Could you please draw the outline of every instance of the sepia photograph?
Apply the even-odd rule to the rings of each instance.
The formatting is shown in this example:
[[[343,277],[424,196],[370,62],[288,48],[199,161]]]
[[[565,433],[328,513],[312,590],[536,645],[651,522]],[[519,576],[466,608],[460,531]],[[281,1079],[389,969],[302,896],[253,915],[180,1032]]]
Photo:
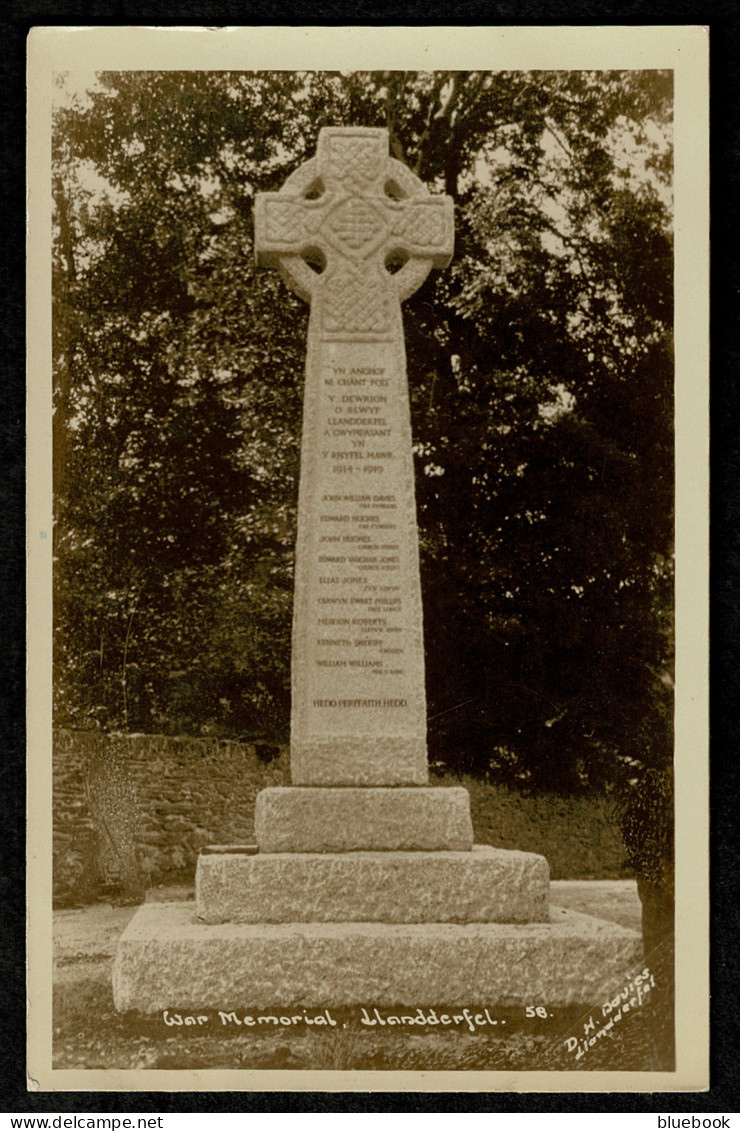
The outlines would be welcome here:
[[[29,46],[29,277],[36,282],[29,350],[29,679],[29,1078],[42,1090],[673,1091],[708,1087],[708,975],[706,633],[707,44],[702,28],[337,28],[139,29],[34,29]]]

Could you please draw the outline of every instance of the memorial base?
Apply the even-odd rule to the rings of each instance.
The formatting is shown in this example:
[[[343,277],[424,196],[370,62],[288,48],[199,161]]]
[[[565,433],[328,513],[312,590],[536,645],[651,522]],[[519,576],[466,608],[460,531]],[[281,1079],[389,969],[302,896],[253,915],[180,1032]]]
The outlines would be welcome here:
[[[356,1007],[512,1005],[539,1003],[560,1007],[598,1001],[639,962],[642,950],[640,935],[619,925],[550,906],[549,866],[539,854],[473,845],[468,793],[462,788],[344,788],[281,787],[263,790],[256,799],[255,830],[259,848],[219,846],[201,853],[196,872],[196,903],[144,904],[120,939],[113,976],[115,1007],[153,1014],[163,1009],[277,1011]]]
[[[290,786],[264,788],[257,796],[255,808],[255,835],[261,853],[341,853],[363,851],[469,851],[474,843],[468,791],[462,787],[417,786],[413,787],[323,787]]]
[[[362,1005],[373,1007],[443,1005],[451,1007],[476,1005],[521,1006],[537,1002],[557,1007],[596,1002],[641,959],[641,940],[636,933],[621,926],[553,906],[548,923],[521,924],[483,923],[380,924],[376,923],[206,924],[199,921],[193,903],[148,904],[140,908],[121,938],[113,972],[115,1007],[150,1014],[167,1009],[244,1011],[339,1008]]]
[[[549,920],[549,868],[545,858],[537,854],[476,845],[470,852],[388,852],[239,854],[232,852],[200,854],[196,880],[196,910],[198,918],[205,923],[377,922],[381,923],[490,922],[540,922]]]

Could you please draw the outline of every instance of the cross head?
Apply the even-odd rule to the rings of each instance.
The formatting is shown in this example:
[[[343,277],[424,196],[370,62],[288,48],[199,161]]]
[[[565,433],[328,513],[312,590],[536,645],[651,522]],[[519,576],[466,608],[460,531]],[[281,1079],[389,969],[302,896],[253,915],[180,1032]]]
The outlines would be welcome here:
[[[431,196],[424,185],[405,165],[389,156],[388,130],[381,128],[326,128],[320,130],[316,156],[299,167],[287,180],[279,192],[257,194],[255,208],[255,248],[258,265],[277,267],[287,285],[312,306],[311,325],[323,340],[388,341],[402,333],[399,305],[423,283],[432,268],[445,268],[452,257],[454,234],[453,203],[449,196]]]

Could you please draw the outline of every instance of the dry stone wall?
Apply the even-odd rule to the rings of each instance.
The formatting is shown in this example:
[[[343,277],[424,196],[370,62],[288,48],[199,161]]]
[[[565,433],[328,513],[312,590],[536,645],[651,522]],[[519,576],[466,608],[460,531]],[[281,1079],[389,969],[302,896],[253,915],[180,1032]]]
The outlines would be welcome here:
[[[120,879],[120,853],[111,850],[97,828],[112,808],[111,831],[123,830],[123,849],[130,834],[146,885],[193,879],[198,850],[206,843],[254,843],[254,798],[263,787],[289,785],[288,748],[210,739],[180,738],[153,735],[103,736],[90,732],[60,730],[54,735],[54,894],[60,904],[98,896],[106,879]],[[451,775],[439,777],[432,773],[432,784],[465,786],[470,795],[476,843],[540,853],[549,859],[552,879],[624,878],[629,873],[612,801],[601,797],[578,798],[526,797],[509,789]]]
[[[58,730],[54,737],[54,895],[60,903],[94,897],[105,883],[119,881],[134,852],[145,887],[193,875],[198,854],[205,844],[254,842],[254,802],[259,790],[288,783],[288,747],[214,739],[149,735],[103,735],[93,732]]]

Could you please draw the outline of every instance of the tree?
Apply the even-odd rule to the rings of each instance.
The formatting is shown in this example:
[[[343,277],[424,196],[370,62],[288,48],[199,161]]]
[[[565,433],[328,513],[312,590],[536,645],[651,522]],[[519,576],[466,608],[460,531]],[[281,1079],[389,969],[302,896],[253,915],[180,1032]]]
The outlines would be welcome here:
[[[59,231],[55,293],[63,307],[57,318],[65,348],[58,352],[57,415],[68,453],[58,491],[58,652],[64,712],[78,718],[102,704],[114,721],[133,726],[198,726],[232,715],[235,727],[265,724],[288,701],[284,655],[291,594],[290,556],[301,358],[288,324],[274,320],[275,288],[254,286],[248,227],[253,189],[243,175],[252,167],[264,171],[283,136],[274,110],[271,133],[262,111],[280,98],[280,82],[252,86],[226,76],[204,87],[201,75],[126,75],[108,78],[84,110],[65,110],[58,134],[57,164],[62,173],[91,163],[108,187],[91,211],[69,175],[55,185]],[[70,196],[76,192],[75,242],[69,233]],[[227,579],[240,592],[240,601],[222,601]],[[77,243],[75,259],[63,249]],[[241,677],[240,698],[230,698]]]
[[[238,74],[124,72],[101,75],[98,88],[58,112],[55,140],[55,203],[58,689],[60,718],[79,720],[103,706],[116,724],[146,728],[285,731],[289,700],[289,624],[306,308],[251,262],[254,192],[275,189],[314,149],[322,124],[387,125],[393,153],[456,203],[456,257],[450,270],[430,279],[407,304],[405,319],[417,471],[431,750],[452,767],[560,790],[604,785],[670,764],[670,610],[672,546],[670,79],[665,73],[503,72]]]

